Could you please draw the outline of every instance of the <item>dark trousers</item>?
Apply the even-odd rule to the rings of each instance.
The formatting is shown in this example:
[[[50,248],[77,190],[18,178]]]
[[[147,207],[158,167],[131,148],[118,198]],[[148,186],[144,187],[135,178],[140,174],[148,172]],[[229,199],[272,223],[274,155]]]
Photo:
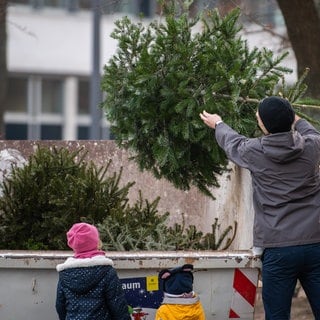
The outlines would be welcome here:
[[[314,314],[315,320],[320,320],[320,243],[315,244],[303,245],[278,248],[269,248],[265,249],[262,258],[262,295],[265,312],[265,320],[289,320],[292,300],[297,280],[299,280],[306,294]]]

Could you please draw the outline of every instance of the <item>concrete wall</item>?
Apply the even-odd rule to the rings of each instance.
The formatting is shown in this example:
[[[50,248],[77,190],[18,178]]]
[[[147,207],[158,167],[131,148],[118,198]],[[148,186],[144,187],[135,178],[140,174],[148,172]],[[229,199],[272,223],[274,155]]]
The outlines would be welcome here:
[[[138,198],[138,193],[141,189],[143,198],[152,201],[159,195],[161,199],[158,206],[159,213],[170,212],[171,216],[169,223],[182,223],[182,214],[184,214],[186,225],[192,224],[204,232],[212,232],[211,226],[216,216],[221,224],[220,230],[224,231],[227,226],[234,225],[234,221],[238,221],[238,229],[236,237],[230,249],[239,250],[245,250],[252,247],[252,229],[253,215],[251,197],[251,186],[250,177],[247,171],[233,165],[230,166],[230,171],[220,177],[221,187],[212,190],[216,200],[212,200],[201,193],[195,188],[185,191],[178,190],[170,183],[164,179],[156,180],[150,172],[141,172],[133,161],[129,160],[128,151],[118,148],[114,141],[43,141],[19,140],[13,141],[0,141],[0,174],[8,170],[8,160],[3,160],[3,154],[7,157],[11,154],[19,155],[26,159],[34,152],[38,145],[47,146],[66,147],[72,150],[82,147],[88,151],[88,160],[92,160],[98,165],[106,165],[111,158],[112,162],[109,170],[110,174],[118,172],[123,166],[122,183],[135,182],[129,193],[129,198],[134,201]],[[21,162],[21,158],[15,162]]]

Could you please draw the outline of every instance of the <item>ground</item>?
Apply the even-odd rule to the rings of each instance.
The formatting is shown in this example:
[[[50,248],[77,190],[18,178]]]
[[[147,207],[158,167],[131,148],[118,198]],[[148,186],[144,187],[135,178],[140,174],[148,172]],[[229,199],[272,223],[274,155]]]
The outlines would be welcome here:
[[[305,294],[301,288],[300,288],[295,295],[292,302],[291,316],[291,320],[314,320],[309,304],[305,295]],[[264,313],[262,301],[261,296],[261,287],[259,287],[257,291],[256,301],[255,305],[254,320],[264,320]]]

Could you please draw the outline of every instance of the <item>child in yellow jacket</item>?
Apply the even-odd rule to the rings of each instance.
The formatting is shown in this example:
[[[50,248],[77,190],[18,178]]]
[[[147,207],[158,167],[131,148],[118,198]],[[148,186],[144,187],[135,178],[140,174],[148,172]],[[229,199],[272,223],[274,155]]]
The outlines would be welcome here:
[[[159,276],[160,289],[164,292],[164,297],[161,305],[156,312],[155,320],[205,320],[205,314],[199,298],[193,291],[193,265],[189,264],[182,265],[184,266],[168,269],[164,269],[160,271]]]

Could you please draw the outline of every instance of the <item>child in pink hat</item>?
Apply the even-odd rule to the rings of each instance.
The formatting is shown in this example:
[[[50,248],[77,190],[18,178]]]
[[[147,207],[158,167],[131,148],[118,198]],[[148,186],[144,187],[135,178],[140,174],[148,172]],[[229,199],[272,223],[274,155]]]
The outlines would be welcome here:
[[[98,230],[95,226],[87,223],[75,223],[67,233],[67,238],[68,246],[73,250],[74,255],[68,258],[64,263],[57,265],[56,269],[59,273],[56,301],[56,309],[60,320],[72,319],[85,320],[130,320],[127,302],[118,276],[113,266],[113,261],[105,256],[105,252],[100,249],[101,243]]]
[[[74,258],[90,258],[99,255],[105,255],[105,252],[100,250],[101,244],[99,233],[96,227],[90,224],[86,223],[75,223],[67,233],[67,237],[68,245],[74,252]]]

